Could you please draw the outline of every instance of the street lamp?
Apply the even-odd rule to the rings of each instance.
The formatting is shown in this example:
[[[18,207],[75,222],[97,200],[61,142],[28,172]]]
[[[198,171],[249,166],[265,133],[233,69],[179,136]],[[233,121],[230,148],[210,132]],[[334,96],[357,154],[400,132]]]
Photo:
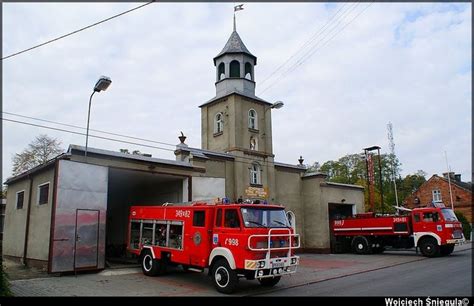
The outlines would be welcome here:
[[[93,95],[97,92],[104,91],[108,88],[111,83],[112,82],[110,78],[105,76],[101,76],[95,85],[92,93],[89,100],[88,116],[87,123],[86,139],[85,154],[85,159],[87,163],[87,155],[88,143],[89,125],[90,115],[91,103]]]
[[[281,101],[276,101],[276,102],[272,104],[270,108],[273,109],[279,109],[283,107],[284,105],[285,104]]]

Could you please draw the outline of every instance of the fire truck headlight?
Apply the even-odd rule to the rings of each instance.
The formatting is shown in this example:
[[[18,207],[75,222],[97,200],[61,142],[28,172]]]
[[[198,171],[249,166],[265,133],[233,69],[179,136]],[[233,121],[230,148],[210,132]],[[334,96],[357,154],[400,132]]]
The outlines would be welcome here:
[[[260,268],[264,268],[265,266],[265,261],[259,261],[258,266]]]
[[[258,276],[263,276],[264,273],[261,269],[258,273]]]
[[[279,268],[278,272],[280,275],[283,271],[283,268]]]
[[[297,258],[291,258],[291,264],[296,264],[297,262]]]
[[[272,271],[274,275],[278,273],[278,270],[277,269],[273,269],[273,271]]]

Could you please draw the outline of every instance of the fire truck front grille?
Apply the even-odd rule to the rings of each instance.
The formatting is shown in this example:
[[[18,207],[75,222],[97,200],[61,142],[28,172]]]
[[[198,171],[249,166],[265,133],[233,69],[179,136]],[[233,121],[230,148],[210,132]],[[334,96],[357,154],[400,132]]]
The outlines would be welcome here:
[[[454,230],[452,235],[454,239],[461,239],[462,237],[462,231],[458,230]]]

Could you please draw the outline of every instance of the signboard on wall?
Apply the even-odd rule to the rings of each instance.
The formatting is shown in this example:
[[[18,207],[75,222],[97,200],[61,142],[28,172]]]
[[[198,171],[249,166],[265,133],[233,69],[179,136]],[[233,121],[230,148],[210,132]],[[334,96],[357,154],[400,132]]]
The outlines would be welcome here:
[[[268,188],[256,187],[247,187],[245,190],[245,195],[250,198],[267,198],[268,194]]]

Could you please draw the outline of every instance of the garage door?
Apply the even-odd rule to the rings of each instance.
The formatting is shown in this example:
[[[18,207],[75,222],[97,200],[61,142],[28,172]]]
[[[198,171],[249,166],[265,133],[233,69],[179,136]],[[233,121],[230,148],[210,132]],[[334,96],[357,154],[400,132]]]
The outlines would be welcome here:
[[[55,210],[53,214],[53,234],[51,238],[51,244],[49,273],[74,271],[78,269],[99,269],[104,268],[105,260],[105,229],[107,201],[108,171],[107,167],[100,166],[64,160],[60,160],[58,166]]]

